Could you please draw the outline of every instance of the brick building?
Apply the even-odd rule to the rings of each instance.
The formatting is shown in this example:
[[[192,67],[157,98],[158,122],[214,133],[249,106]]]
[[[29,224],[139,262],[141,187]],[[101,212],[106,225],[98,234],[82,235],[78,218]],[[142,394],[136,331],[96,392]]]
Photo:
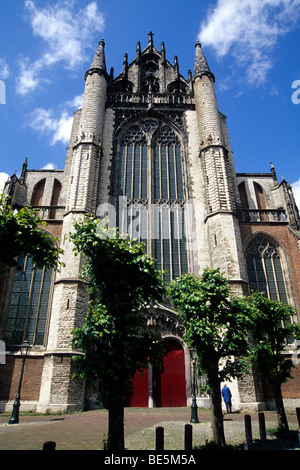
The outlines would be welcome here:
[[[208,65],[200,44],[196,42],[194,69],[186,79],[179,71],[179,64],[176,55],[172,65],[167,59],[163,42],[159,51],[153,44],[153,34],[149,33],[147,48],[142,50],[138,41],[135,59],[129,64],[125,53],[122,72],[114,79],[113,68],[109,75],[106,69],[104,41],[100,41],[93,61],[85,76],[83,107],[74,113],[73,125],[64,170],[30,170],[25,161],[19,178],[12,175],[5,188],[16,208],[28,203],[39,209],[41,215],[47,222],[46,230],[59,237],[65,265],[55,274],[48,270],[33,271],[30,256],[18,260],[24,272],[14,270],[2,281],[0,327],[0,337],[7,347],[6,364],[0,364],[0,402],[2,408],[10,408],[15,395],[20,367],[20,357],[9,350],[10,346],[26,339],[34,346],[26,363],[22,395],[23,406],[40,411],[74,409],[95,405],[95,398],[82,381],[72,379],[72,364],[71,331],[82,324],[87,311],[88,293],[79,275],[83,261],[80,256],[74,257],[67,235],[73,230],[73,221],[83,218],[87,212],[103,216],[108,215],[111,224],[119,227],[121,231],[146,242],[148,252],[156,259],[157,267],[166,271],[165,280],[169,281],[189,271],[200,275],[205,267],[219,267],[230,281],[232,292],[238,295],[248,295],[249,287],[265,291],[270,298],[289,303],[299,310],[300,302],[300,219],[291,188],[285,180],[278,182],[273,164],[269,173],[236,173],[224,114],[219,111],[214,86],[215,78]],[[150,366],[143,376],[138,373],[134,379],[134,393],[126,399],[129,406],[184,406],[191,401],[191,358],[189,348],[182,342],[183,328],[168,303],[152,308],[150,323],[163,338],[166,350],[163,373],[159,373]],[[262,383],[252,376],[231,384],[236,406],[260,408],[271,405]],[[285,399],[300,400],[300,368],[294,371],[295,379],[284,386]],[[205,404],[205,397],[198,396],[199,404]],[[292,344],[286,354],[292,354]]]

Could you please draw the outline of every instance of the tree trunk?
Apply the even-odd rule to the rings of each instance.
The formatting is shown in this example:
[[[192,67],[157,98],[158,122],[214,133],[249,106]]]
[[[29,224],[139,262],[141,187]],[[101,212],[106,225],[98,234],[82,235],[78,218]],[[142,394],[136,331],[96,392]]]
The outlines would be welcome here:
[[[285,431],[285,432],[289,431],[289,427],[285,411],[282,395],[281,389],[281,385],[273,385],[272,390],[273,388],[273,393],[275,402],[279,426],[280,430]]]
[[[108,411],[108,417],[109,421],[108,426],[108,451],[120,451],[124,450],[125,443],[124,442],[124,408],[123,401],[119,399],[114,399],[116,400],[110,399],[110,405]]]
[[[224,430],[223,416],[222,409],[222,399],[221,392],[220,383],[217,372],[208,376],[208,380],[210,387],[210,397],[211,417],[211,421],[213,434],[213,438],[216,443],[221,446],[225,446],[226,444]]]

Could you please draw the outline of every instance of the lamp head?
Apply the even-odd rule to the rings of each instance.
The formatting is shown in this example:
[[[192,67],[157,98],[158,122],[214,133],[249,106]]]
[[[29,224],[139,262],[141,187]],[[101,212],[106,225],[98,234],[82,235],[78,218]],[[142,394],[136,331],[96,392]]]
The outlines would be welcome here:
[[[24,343],[18,346],[18,347],[20,351],[21,355],[26,357],[29,353],[32,347],[32,346],[28,344],[27,340],[24,340]]]

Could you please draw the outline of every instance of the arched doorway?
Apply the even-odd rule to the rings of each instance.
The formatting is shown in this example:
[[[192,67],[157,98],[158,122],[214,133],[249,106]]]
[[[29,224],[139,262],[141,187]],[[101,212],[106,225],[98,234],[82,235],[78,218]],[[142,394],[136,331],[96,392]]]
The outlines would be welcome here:
[[[153,375],[151,367],[151,373],[146,369],[141,372],[137,372],[134,377],[132,383],[132,391],[125,396],[125,406],[132,407],[148,407],[149,397],[153,392],[154,406],[159,407],[179,407],[187,405],[186,393],[185,370],[184,350],[180,343],[172,339],[163,340],[164,353],[161,360],[161,367],[153,369]]]
[[[168,339],[162,342],[165,350],[162,360],[162,366],[161,370],[156,369],[154,372],[154,398],[156,406],[161,407],[176,407],[187,406],[186,395],[185,368],[184,351],[180,343],[172,339]]]
[[[148,370],[149,369],[145,369],[141,372],[136,372],[133,378],[132,383],[132,391],[126,394],[125,399],[124,406],[129,407],[148,407],[149,393]]]

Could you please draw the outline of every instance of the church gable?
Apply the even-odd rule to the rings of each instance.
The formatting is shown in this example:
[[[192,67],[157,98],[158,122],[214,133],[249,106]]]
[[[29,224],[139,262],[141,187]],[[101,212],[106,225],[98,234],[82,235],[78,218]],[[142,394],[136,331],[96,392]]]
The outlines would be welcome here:
[[[178,56],[174,56],[174,66],[165,58],[165,47],[163,42],[161,45],[161,52],[153,45],[153,34],[149,32],[149,38],[147,47],[141,52],[140,42],[137,43],[136,58],[128,65],[128,55],[125,53],[123,64],[123,70],[114,80],[111,73],[111,78],[109,92],[149,93],[189,93],[189,83],[179,72]]]

